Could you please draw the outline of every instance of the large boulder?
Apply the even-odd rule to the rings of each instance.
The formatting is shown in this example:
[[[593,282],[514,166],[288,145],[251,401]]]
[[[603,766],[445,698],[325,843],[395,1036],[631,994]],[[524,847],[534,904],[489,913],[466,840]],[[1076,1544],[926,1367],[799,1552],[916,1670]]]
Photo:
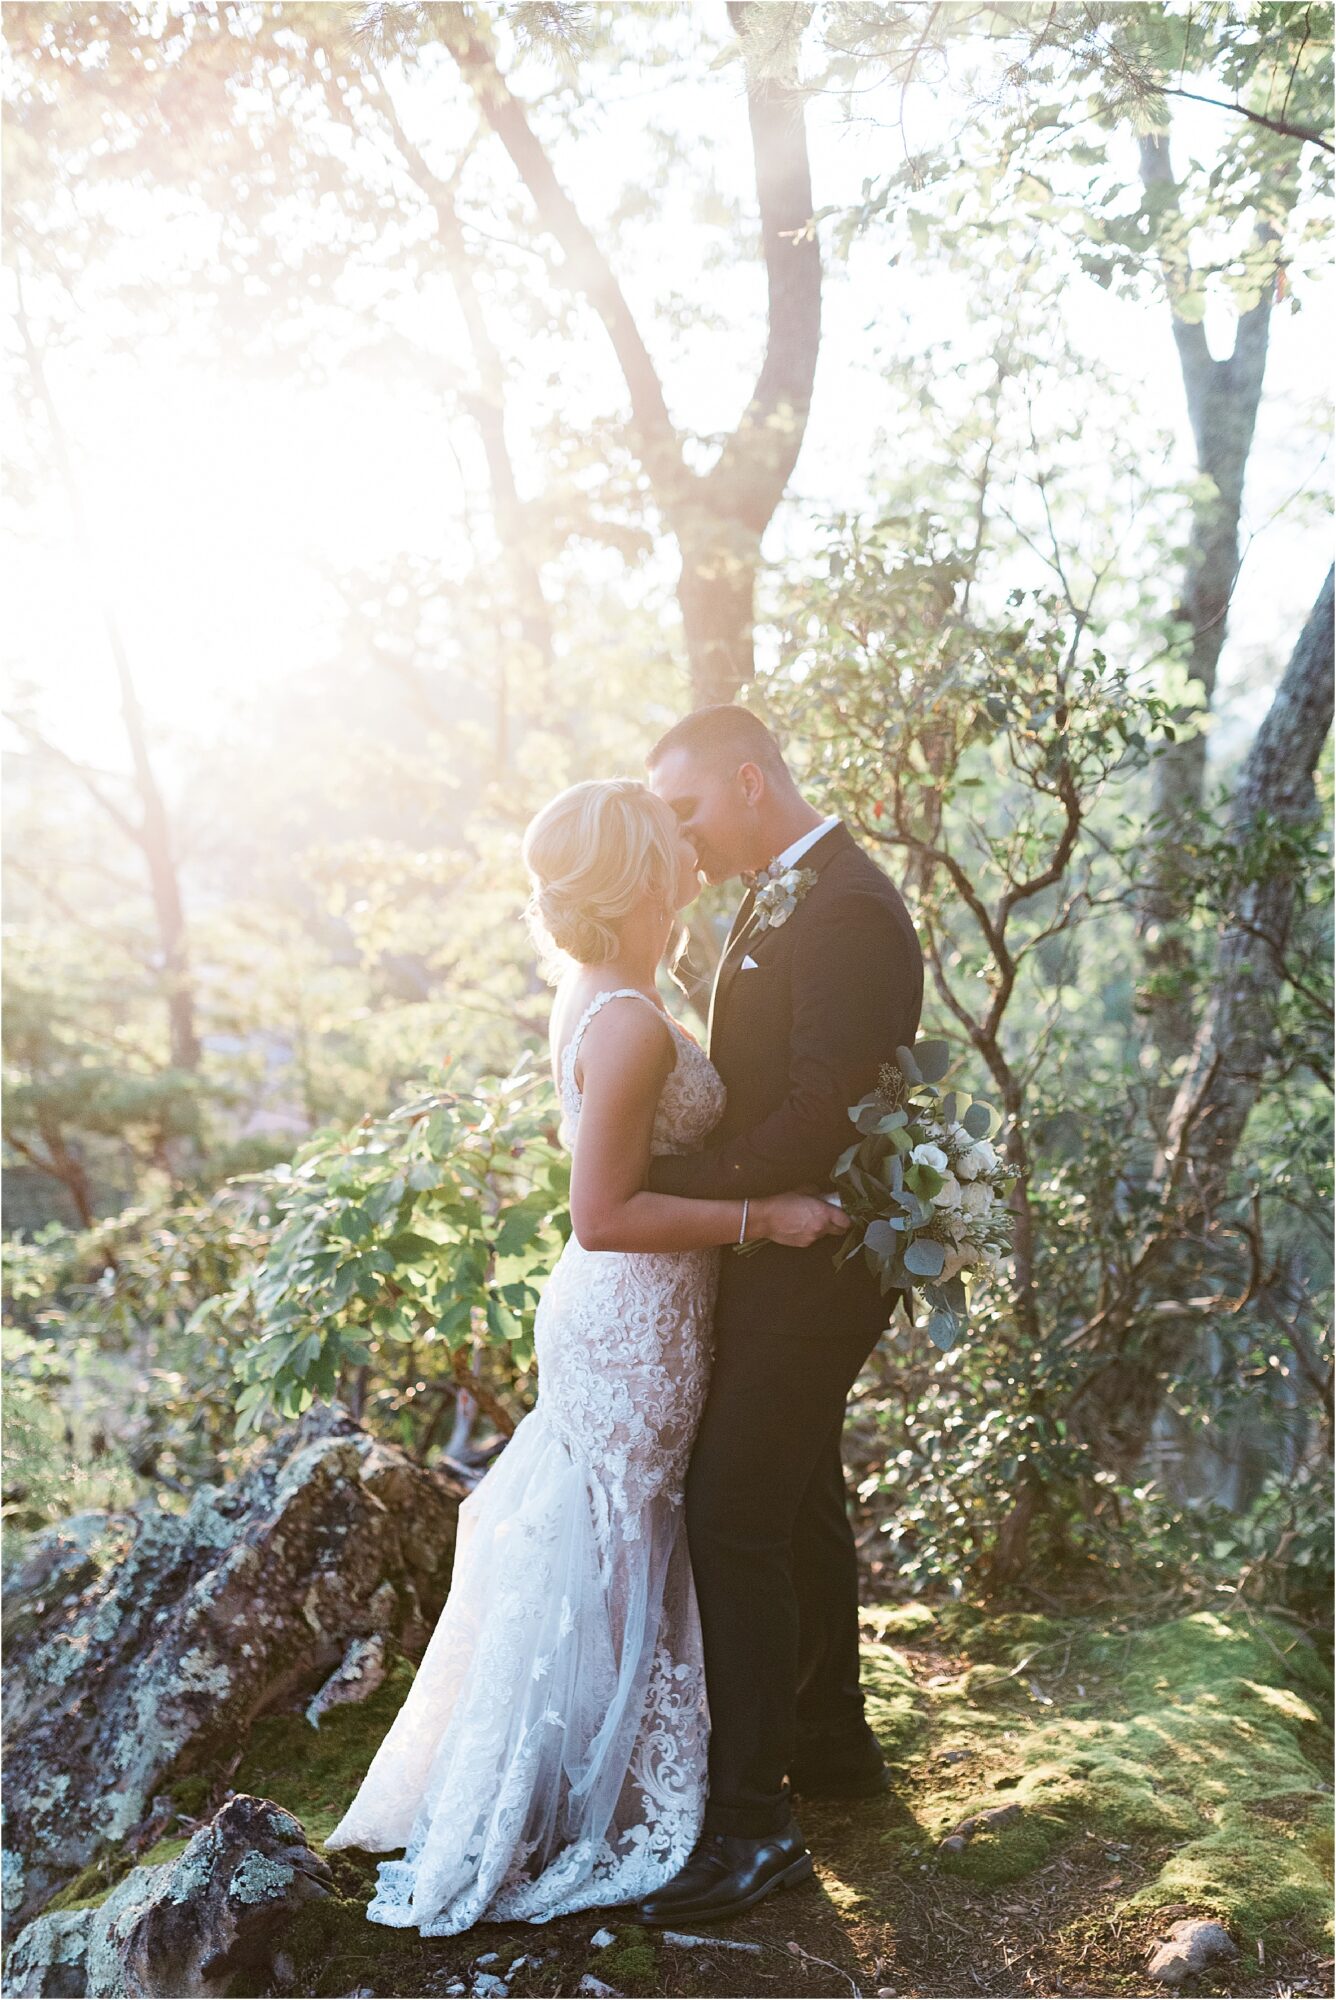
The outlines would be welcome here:
[[[277,1936],[302,1903],[330,1893],[332,1871],[308,1846],[301,1823],[271,1802],[240,1794],[227,1803],[210,1824],[199,1829],[177,1860],[132,1869],[98,1906],[52,1911],[25,1926],[5,1957],[3,1991],[8,1996],[41,1996],[41,2000],[84,2000],[84,1996],[210,1996],[223,1995],[241,1974],[249,1991],[270,1985]]]
[[[4,1909],[10,1925],[23,1922],[95,1856],[111,1850],[138,1852],[173,1825],[171,1789],[192,1777],[195,1797],[217,1789],[239,1760],[252,1720],[264,1711],[307,1700],[312,1723],[335,1701],[360,1698],[375,1683],[388,1641],[417,1658],[445,1599],[462,1485],[421,1468],[363,1431],[341,1408],[324,1406],[284,1432],[226,1488],[202,1487],[179,1515],[146,1500],[122,1514],[84,1515],[38,1536],[6,1582],[4,1688],[8,1749],[5,1761]]]

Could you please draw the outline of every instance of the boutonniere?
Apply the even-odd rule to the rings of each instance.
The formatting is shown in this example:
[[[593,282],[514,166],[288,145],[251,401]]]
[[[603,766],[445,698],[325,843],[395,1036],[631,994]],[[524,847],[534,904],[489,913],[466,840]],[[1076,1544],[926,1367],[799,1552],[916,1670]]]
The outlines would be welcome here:
[[[783,925],[818,879],[816,870],[798,867],[790,867],[774,872],[774,863],[758,875],[752,918],[758,929],[763,931]]]

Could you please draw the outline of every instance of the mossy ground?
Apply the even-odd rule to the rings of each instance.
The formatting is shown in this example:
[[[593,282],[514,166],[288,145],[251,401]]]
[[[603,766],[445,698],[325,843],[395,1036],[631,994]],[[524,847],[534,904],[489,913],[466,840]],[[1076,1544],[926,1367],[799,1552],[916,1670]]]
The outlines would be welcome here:
[[[896,1994],[1143,1993],[1150,1946],[1177,1915],[1220,1916],[1241,1944],[1240,1959],[1196,1990],[1240,1994],[1327,1992],[1331,1796],[1324,1719],[1331,1682],[1314,1644],[1280,1622],[1199,1612],[1150,1625],[899,1605],[866,1609],[864,1661],[869,1712],[897,1781],[891,1795],[859,1804],[800,1802],[800,1817],[818,1863],[816,1883],[770,1900],[687,1950],[599,1911],[544,1926],[481,1925],[461,1938],[432,1940],[366,1923],[376,1858],[351,1851],[330,1854],[338,1894],[302,1916],[286,1940],[301,1994],[430,1994],[471,1973],[484,1953],[498,1955],[485,1969],[506,1976],[516,1996],[572,1994],[587,1970],[626,1995]],[[261,1721],[232,1784],[276,1799],[303,1820],[316,1843],[333,1827],[401,1698],[409,1669],[401,1665],[370,1704],[329,1714],[317,1735],[296,1714]],[[1011,1802],[1020,1814],[949,1856],[938,1845],[963,1819]],[[614,1931],[615,1943],[599,1951],[589,1941],[600,1927]]]
[[[514,1996],[573,1994],[586,1970],[625,1995],[992,1994],[1142,1994],[1151,1944],[1177,1915],[1215,1914],[1233,1930],[1241,1956],[1196,1992],[1269,1995],[1330,1992],[1330,1764],[1323,1722],[1330,1683],[1315,1645],[1276,1620],[1200,1612],[1155,1623],[1001,1615],[911,1605],[866,1609],[865,1674],[869,1711],[896,1779],[889,1796],[855,1804],[799,1802],[799,1816],[818,1864],[816,1882],[768,1901],[687,1949],[598,1910],[543,1926],[483,1925],[456,1939],[426,1939],[366,1922],[377,1857],[344,1850],[329,1854],[336,1894],[300,1914],[283,1938],[299,1995],[436,1995],[495,1952],[486,1970],[506,1977]],[[298,1712],[261,1719],[229,1783],[287,1806],[318,1848],[350,1799],[409,1682],[402,1661],[370,1702],[330,1712],[315,1732]],[[1008,1803],[1021,1812],[949,1856],[938,1845],[962,1820]],[[590,1940],[601,1927],[616,1935],[601,1951]]]

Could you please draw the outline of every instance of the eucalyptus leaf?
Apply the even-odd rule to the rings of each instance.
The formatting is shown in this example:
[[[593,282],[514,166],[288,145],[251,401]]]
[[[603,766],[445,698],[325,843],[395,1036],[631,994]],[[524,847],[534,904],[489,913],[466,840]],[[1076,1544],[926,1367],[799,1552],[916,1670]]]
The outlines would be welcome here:
[[[968,1107],[961,1121],[966,1131],[975,1139],[981,1139],[987,1136],[992,1122],[992,1115],[988,1107],[983,1103],[975,1102]]]
[[[920,1238],[908,1244],[904,1252],[904,1261],[907,1269],[916,1275],[932,1279],[940,1274],[945,1262],[945,1251],[942,1244],[928,1238]]]
[[[950,1063],[950,1049],[948,1044],[941,1040],[929,1040],[916,1043],[913,1053],[913,1058],[919,1070],[921,1080],[925,1083],[936,1084],[945,1075]]]
[[[939,1308],[930,1315],[927,1326],[928,1333],[934,1344],[942,1351],[949,1351],[957,1344],[963,1330],[962,1322],[953,1313]]]
[[[868,1224],[864,1236],[864,1244],[876,1254],[891,1254],[896,1250],[897,1240],[895,1227],[889,1219],[878,1218]]]

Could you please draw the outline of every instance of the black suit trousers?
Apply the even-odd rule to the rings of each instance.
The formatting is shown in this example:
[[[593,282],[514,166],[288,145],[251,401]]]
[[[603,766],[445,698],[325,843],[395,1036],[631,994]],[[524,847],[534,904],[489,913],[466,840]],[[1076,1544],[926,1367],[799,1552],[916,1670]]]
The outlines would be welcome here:
[[[761,1836],[782,1828],[790,1811],[784,1782],[795,1756],[824,1770],[873,1762],[879,1753],[864,1715],[859,1681],[857,1564],[839,1452],[846,1398],[877,1337],[863,1330],[801,1336],[720,1326],[712,1379],[689,1467],[686,1490],[687,1529],[702,1626],[711,1726],[706,1831]]]

